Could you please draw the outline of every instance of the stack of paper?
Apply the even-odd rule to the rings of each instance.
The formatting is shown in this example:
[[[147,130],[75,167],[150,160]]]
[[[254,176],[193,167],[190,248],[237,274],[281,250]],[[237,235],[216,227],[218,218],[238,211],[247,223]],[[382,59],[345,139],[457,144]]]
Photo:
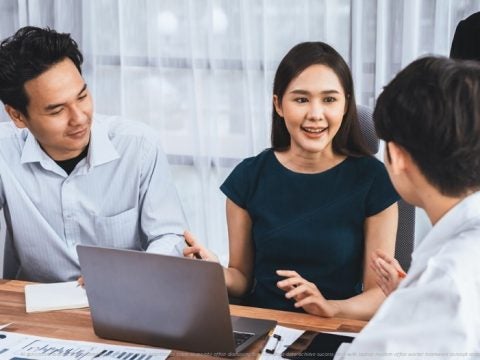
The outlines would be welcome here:
[[[57,310],[81,308],[88,307],[89,305],[85,289],[78,285],[77,281],[71,281],[71,282],[25,285],[26,313]]]

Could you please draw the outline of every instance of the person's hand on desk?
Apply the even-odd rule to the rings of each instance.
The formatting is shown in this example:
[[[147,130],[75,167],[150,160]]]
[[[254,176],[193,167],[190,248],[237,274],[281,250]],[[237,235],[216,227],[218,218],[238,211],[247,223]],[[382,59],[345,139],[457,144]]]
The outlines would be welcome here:
[[[84,287],[85,284],[83,276],[80,276],[77,280],[77,287],[79,286]]]
[[[199,243],[196,239],[193,234],[188,231],[184,231],[184,236],[187,247],[184,248],[183,253],[184,257],[194,258],[201,259],[214,262],[219,262],[218,258],[215,254]]]
[[[377,285],[381,288],[385,295],[387,296],[396,289],[406,274],[396,259],[386,254],[382,250],[377,249],[372,253],[371,257],[370,266],[376,275],[376,281]]]
[[[338,304],[334,301],[325,299],[316,286],[316,285],[302,278],[297,272],[288,270],[277,270],[277,275],[287,278],[277,283],[277,287],[287,292],[285,293],[286,298],[295,300],[294,306],[297,308],[302,308],[308,313],[325,317],[334,317],[339,313],[340,309]]]

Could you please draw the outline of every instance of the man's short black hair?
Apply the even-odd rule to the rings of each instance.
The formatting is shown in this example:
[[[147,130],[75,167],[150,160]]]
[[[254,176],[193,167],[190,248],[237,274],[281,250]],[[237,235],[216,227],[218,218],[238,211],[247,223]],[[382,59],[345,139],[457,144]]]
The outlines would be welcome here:
[[[29,100],[25,92],[24,83],[35,78],[57,63],[69,57],[81,74],[83,58],[76,42],[70,36],[70,34],[60,33],[48,28],[43,29],[36,27],[28,26],[20,29],[12,36],[7,38],[0,43],[0,99],[5,105],[9,105],[26,115]]]
[[[426,57],[413,62],[398,74],[386,87],[378,99],[373,116],[378,136],[387,142],[391,141],[404,148],[411,156],[427,180],[445,196],[460,196],[480,188],[480,64],[474,61],[462,61],[439,57]]]
[[[480,44],[477,37],[480,31],[480,11],[471,15],[467,18],[459,22],[456,28],[451,47],[450,57],[455,59],[474,60],[480,61]]]

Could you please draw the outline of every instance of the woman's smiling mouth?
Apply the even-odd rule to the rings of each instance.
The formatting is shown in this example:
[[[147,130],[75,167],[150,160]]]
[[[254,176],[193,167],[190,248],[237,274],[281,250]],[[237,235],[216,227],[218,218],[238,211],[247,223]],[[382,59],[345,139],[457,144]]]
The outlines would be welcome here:
[[[319,137],[326,133],[326,130],[328,130],[328,127],[303,127],[302,125],[301,129],[310,137]]]

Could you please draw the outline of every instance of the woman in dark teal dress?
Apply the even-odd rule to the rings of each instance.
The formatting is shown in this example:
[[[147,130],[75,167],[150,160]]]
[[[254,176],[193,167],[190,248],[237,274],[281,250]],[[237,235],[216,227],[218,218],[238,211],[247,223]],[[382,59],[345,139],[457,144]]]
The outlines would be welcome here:
[[[235,168],[221,187],[227,198],[227,215],[230,251],[229,267],[225,269],[225,279],[230,296],[244,297],[247,305],[292,311],[300,310],[326,317],[342,317],[369,319],[384,299],[384,295],[375,283],[373,272],[365,264],[370,253],[378,248],[393,256],[397,224],[397,195],[382,163],[371,156],[364,145],[359,130],[352,79],[348,66],[339,54],[327,44],[319,42],[297,44],[284,58],[277,69],[274,84],[271,148],[254,157],[246,159]],[[187,232],[186,239],[192,245],[184,250],[186,257],[198,252],[204,259],[218,261],[215,255],[201,245]]]

